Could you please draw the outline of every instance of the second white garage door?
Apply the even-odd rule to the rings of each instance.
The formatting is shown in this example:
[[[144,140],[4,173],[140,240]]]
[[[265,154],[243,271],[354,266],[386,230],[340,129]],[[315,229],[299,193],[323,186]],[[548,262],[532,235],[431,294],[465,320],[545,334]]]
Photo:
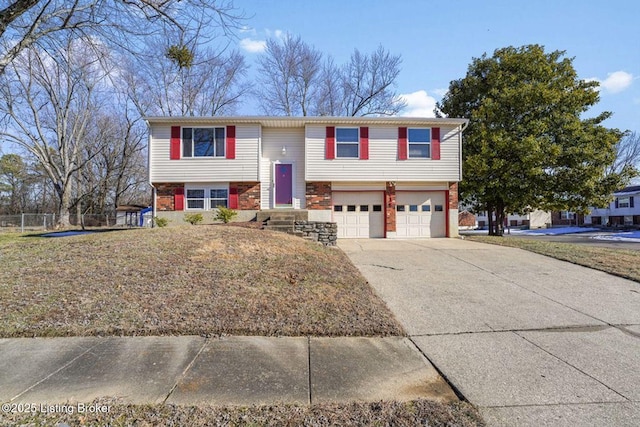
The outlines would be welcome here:
[[[396,195],[396,223],[397,237],[446,237],[446,222],[445,197],[444,192],[440,191],[430,192],[403,192],[399,191]]]
[[[337,223],[338,227],[338,238],[367,238],[384,237],[384,225],[383,196],[382,192],[366,192],[360,193],[344,192],[335,192],[332,194],[333,206],[333,221]]]

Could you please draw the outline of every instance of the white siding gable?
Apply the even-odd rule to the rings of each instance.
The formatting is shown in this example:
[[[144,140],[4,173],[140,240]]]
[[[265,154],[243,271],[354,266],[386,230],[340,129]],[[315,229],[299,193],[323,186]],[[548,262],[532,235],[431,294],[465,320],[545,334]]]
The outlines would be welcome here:
[[[457,181],[461,180],[460,163],[461,135],[460,127],[449,126],[440,128],[441,152],[441,160],[419,159],[398,160],[398,127],[386,125],[380,126],[369,125],[369,160],[351,159],[341,159],[325,160],[325,145],[326,127],[321,125],[307,125],[305,133],[306,139],[306,149],[305,153],[306,167],[305,177],[307,181]]]
[[[301,126],[300,128],[263,128],[262,133],[262,155],[260,165],[261,197],[261,205],[262,209],[269,209],[274,207],[273,199],[274,197],[274,183],[273,173],[274,163],[279,162],[288,163],[290,162],[294,164],[293,201],[293,208],[306,209],[305,191],[306,193],[306,184],[304,178],[305,171],[304,158],[304,130]],[[286,147],[286,155],[282,154],[282,147]]]
[[[259,162],[260,124],[236,125],[236,146],[235,159],[203,157],[195,158],[182,158],[178,160],[170,160],[170,141],[171,125],[155,124],[150,128],[149,166],[150,182],[154,183],[189,182],[220,182],[239,181],[254,182],[259,180]],[[189,124],[189,127],[198,127],[198,125]],[[204,123],[202,126],[211,126]]]

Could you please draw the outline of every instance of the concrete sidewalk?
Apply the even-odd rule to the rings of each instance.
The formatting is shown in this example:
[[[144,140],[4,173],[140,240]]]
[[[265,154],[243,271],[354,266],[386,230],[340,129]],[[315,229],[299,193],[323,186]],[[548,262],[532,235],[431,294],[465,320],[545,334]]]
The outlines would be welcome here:
[[[145,404],[152,403],[235,405],[274,404],[307,404],[327,402],[429,399],[444,402],[457,401],[456,395],[411,341],[401,337],[376,338],[240,337],[207,338],[192,336],[177,337],[97,337],[0,339],[0,402],[47,404],[89,402],[98,397],[114,397],[125,403]]]
[[[341,240],[339,245],[363,273],[409,333],[410,338],[458,390],[472,403],[478,406],[490,426],[638,426],[640,420],[640,284],[590,269],[521,250],[454,239],[408,240],[398,241],[366,240]]]

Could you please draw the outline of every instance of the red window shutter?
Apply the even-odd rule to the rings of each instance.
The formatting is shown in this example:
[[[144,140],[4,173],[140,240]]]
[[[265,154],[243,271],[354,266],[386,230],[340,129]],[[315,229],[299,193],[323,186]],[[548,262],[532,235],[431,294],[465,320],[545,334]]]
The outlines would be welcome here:
[[[227,126],[226,131],[226,159],[235,159],[236,137],[236,126]]]
[[[325,159],[330,160],[335,159],[335,127],[331,127],[327,126],[326,129],[325,152]]]
[[[368,160],[369,158],[369,138],[368,127],[361,127],[360,130],[360,159],[363,160]]]
[[[181,147],[181,126],[171,126],[170,153],[170,160],[176,160],[180,159],[181,155],[180,151]]]
[[[232,209],[238,209],[239,202],[238,193],[238,188],[236,187],[230,187],[229,190],[229,208]]]
[[[174,210],[177,211],[183,211],[184,209],[184,188],[176,188],[174,191]]]
[[[431,160],[440,160],[440,128],[435,127],[431,129]]]
[[[407,127],[398,127],[398,160],[407,160]]]

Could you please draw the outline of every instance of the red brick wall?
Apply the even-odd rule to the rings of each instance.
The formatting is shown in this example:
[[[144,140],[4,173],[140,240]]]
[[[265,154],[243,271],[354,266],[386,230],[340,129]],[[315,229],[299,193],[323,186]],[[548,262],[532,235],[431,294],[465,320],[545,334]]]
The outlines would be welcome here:
[[[331,195],[331,182],[306,182],[306,209],[315,210],[322,210],[331,209],[332,204]]]
[[[386,182],[385,198],[386,214],[386,232],[396,232],[396,190],[395,183],[390,182]]]
[[[175,210],[174,203],[174,193],[176,188],[180,188],[184,187],[184,184],[178,183],[163,183],[159,184],[153,184],[156,189],[156,211],[171,211]]]
[[[474,227],[476,223],[476,220],[475,215],[467,211],[463,211],[459,213],[458,221],[458,225],[462,227]]]
[[[231,182],[229,187],[236,187],[238,190],[238,210],[260,210],[260,182]]]
[[[458,209],[458,183],[456,182],[452,182],[454,183],[449,183],[449,209]]]

